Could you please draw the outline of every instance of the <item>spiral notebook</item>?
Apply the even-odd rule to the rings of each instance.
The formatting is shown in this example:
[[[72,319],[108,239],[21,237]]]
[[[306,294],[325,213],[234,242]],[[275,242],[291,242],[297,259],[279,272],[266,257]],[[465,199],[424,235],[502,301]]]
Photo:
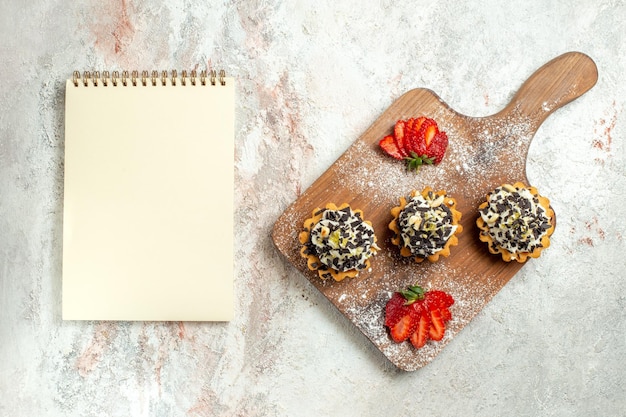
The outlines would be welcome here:
[[[213,72],[124,72],[76,74],[66,82],[64,210],[63,227],[62,312],[63,320],[229,321],[233,315],[234,83],[233,78]]]

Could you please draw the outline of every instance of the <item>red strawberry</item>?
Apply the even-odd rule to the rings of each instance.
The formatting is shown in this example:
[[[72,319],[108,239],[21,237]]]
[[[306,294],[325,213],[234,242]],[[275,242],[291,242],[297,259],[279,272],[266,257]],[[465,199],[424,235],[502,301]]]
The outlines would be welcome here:
[[[386,153],[396,159],[402,160],[404,157],[398,148],[395,141],[394,136],[388,135],[383,138],[379,143],[379,145],[383,150]]]
[[[415,127],[416,131],[420,131],[419,130],[422,124],[427,118],[425,116],[421,116],[415,119]]]
[[[406,132],[406,138],[405,142],[407,147],[407,151],[408,155],[416,154],[418,156],[424,155],[426,151],[426,145],[421,136],[420,131],[420,127],[423,123],[423,120],[418,120],[426,118],[420,118],[418,119],[414,119],[409,128]]]
[[[450,310],[447,308],[442,308],[440,309],[442,317],[444,321],[445,322],[451,320],[452,316]]]
[[[431,290],[426,293],[425,298],[426,303],[430,310],[440,308],[447,308],[454,304],[454,300],[451,295],[443,291],[437,290]]]
[[[454,300],[451,295],[443,291],[434,290],[426,293],[425,299],[425,303],[430,311],[440,310],[439,311],[444,322],[446,322],[450,320],[452,316],[449,307],[454,304]]]
[[[404,128],[406,124],[406,122],[402,120],[398,120],[395,125],[394,128],[394,135],[397,139],[401,140],[404,136]]]
[[[423,309],[417,322],[416,329],[410,337],[410,341],[414,347],[418,349],[424,346],[429,339],[429,335],[431,324],[430,314]]]
[[[407,151],[406,142],[405,128],[408,121],[398,120],[394,128],[394,139],[400,153],[405,157],[409,156],[409,152]]]
[[[444,335],[445,331],[445,324],[440,309],[435,309],[430,312],[431,324],[429,331],[429,337],[433,340],[438,341],[442,339]]]
[[[428,157],[433,158],[435,164],[439,164],[443,158],[448,145],[448,138],[446,133],[442,131],[438,131],[434,136],[431,141],[426,153],[427,153]]]
[[[448,139],[445,132],[440,131],[435,120],[423,116],[416,118],[410,118],[406,120],[398,120],[394,126],[394,133],[382,139],[379,144],[384,151],[396,159],[404,159],[409,170],[413,169],[418,170],[421,165],[428,164],[437,164],[441,162],[448,145]]]
[[[439,131],[437,126],[435,122],[434,124],[426,126],[425,129],[423,126],[420,130],[424,132],[423,134],[423,138],[427,148],[427,151],[431,145],[432,140]],[[428,119],[431,120],[433,119]]]
[[[395,292],[385,306],[385,325],[390,328],[390,334],[393,340],[399,343],[409,339],[414,348],[421,348],[430,340],[441,341],[445,332],[445,323],[452,318],[449,308],[454,302],[452,296],[440,290],[425,291],[415,284],[402,291]]]
[[[387,303],[385,309],[385,326],[392,327],[404,316],[409,313],[409,309],[405,304],[406,300],[400,292],[395,292],[392,297]]]
[[[406,314],[394,325],[391,328],[390,332],[391,336],[394,341],[399,343],[404,341],[408,339],[415,330],[416,323],[413,318],[410,314]]]
[[[435,120],[430,118],[425,118],[422,122],[419,127],[418,135],[420,139],[423,143],[425,148],[429,146],[430,142],[434,136],[438,131],[438,126]]]

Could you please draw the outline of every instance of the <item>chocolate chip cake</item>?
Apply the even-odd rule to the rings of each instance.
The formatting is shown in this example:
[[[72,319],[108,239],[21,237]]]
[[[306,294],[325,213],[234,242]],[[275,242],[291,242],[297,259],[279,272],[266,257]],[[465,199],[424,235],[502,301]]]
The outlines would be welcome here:
[[[405,257],[413,257],[415,261],[419,263],[427,259],[432,262],[438,261],[440,256],[446,257],[450,255],[450,247],[458,244],[457,236],[463,229],[459,223],[462,215],[456,208],[456,200],[443,191],[434,192],[430,187],[426,187],[420,194],[414,189],[408,198],[400,197],[400,205],[393,208],[390,212],[394,218],[388,226],[395,234],[391,241],[400,248],[400,254]]]
[[[513,260],[522,263],[529,258],[538,258],[542,250],[550,245],[550,237],[554,230],[554,213],[550,206],[549,200],[539,194],[536,188],[528,187],[520,182],[513,184],[504,184],[496,188],[488,194],[486,200],[478,207],[479,216],[476,222],[480,232],[479,239],[487,243],[489,251],[494,254],[501,254],[503,260],[509,262]]]
[[[332,203],[328,203],[325,208],[316,208],[312,213],[312,217],[304,221],[304,229],[299,236],[300,243],[303,245],[300,252],[302,256],[307,259],[307,265],[310,270],[317,270],[320,277],[325,280],[331,278],[339,282],[347,277],[356,277],[360,271],[370,268],[370,258],[379,250],[371,223],[363,219],[363,214],[361,210],[353,210],[348,204],[344,204],[339,207]]]

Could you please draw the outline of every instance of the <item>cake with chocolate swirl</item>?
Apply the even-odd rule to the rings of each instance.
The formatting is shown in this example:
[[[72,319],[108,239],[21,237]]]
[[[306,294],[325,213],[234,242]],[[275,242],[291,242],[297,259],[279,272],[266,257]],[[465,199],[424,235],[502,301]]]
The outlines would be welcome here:
[[[317,271],[320,278],[325,280],[331,278],[339,282],[348,277],[355,277],[363,270],[370,269],[370,259],[379,249],[372,225],[369,221],[364,220],[362,211],[357,209],[353,210],[346,202],[339,207],[332,203],[328,203],[324,208],[316,208],[312,213],[312,217],[307,219],[304,223],[303,231],[299,235],[299,240],[302,245],[300,252],[301,256],[307,260],[307,266],[310,270]]]
[[[486,196],[486,200],[478,207],[479,215],[476,222],[480,232],[479,239],[487,243],[489,251],[493,254],[500,254],[505,262],[514,260],[523,264],[529,258],[536,258],[540,256],[542,250],[550,246],[550,237],[554,231],[555,221],[554,212],[550,206],[549,200],[539,194],[536,188],[518,182],[514,184],[504,184],[497,187]]]
[[[399,206],[392,208],[391,213],[393,220],[389,223],[389,227],[394,233],[391,242],[400,248],[400,254],[405,257],[413,257],[415,261],[419,263],[427,259],[432,262],[438,261],[440,256],[446,257],[450,255],[450,247],[458,244],[457,236],[464,228],[459,224],[462,214],[456,209],[457,205],[456,200],[443,191],[433,191],[430,187],[426,187],[420,194],[414,189],[408,197],[401,197]]]

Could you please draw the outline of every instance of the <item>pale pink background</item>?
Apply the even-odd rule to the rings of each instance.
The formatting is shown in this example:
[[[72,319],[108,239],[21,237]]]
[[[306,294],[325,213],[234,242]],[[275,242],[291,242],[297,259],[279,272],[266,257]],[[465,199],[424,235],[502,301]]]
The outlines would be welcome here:
[[[379,2],[188,1],[163,3],[156,1],[64,2],[57,0],[0,3],[0,322],[0,416],[198,416],[565,415],[623,415],[626,405],[626,296],[624,291],[626,188],[624,138],[626,6],[619,2],[595,0],[502,2],[498,0]],[[417,86],[431,88],[456,110],[474,116],[493,114],[507,103],[516,89],[539,66],[569,49],[587,53],[598,63],[599,82],[589,93],[549,117],[532,142],[527,166],[528,178],[550,198],[560,222],[548,251],[525,267],[447,347],[435,361],[415,373],[399,372],[274,249],[269,234],[275,219],[402,93]],[[226,71],[237,79],[236,174],[236,312],[231,323],[148,323],[62,322],[60,317],[64,85],[73,70],[194,69],[208,66]]]

